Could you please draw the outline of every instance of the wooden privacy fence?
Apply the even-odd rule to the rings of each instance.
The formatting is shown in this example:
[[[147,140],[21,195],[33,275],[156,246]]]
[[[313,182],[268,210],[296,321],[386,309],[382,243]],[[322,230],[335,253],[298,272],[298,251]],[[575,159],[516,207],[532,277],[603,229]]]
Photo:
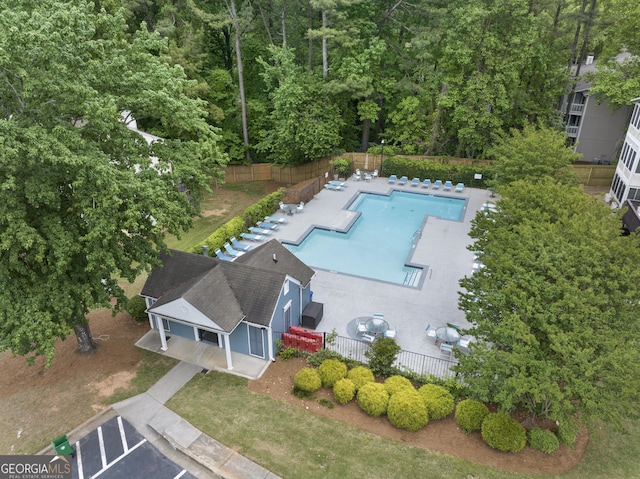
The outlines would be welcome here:
[[[323,187],[325,183],[333,178],[333,170],[329,162],[335,158],[348,158],[352,163],[352,170],[358,169],[372,171],[376,169],[380,170],[380,165],[383,159],[381,154],[351,152],[336,156],[332,156],[297,166],[284,166],[266,163],[259,163],[247,165],[228,165],[225,169],[225,180],[232,183],[238,183],[250,181],[273,181],[288,185],[297,185],[309,180],[302,190],[292,193],[292,197],[285,200],[292,203],[303,201],[308,202],[312,197],[311,193],[315,194]],[[595,186],[604,187],[610,185],[616,169],[616,165],[604,165],[574,164],[572,166],[578,177],[581,184],[585,186]],[[402,157],[418,161],[423,160],[428,160],[455,165],[486,166],[492,163],[487,160],[476,160],[463,158],[433,157],[402,155]]]

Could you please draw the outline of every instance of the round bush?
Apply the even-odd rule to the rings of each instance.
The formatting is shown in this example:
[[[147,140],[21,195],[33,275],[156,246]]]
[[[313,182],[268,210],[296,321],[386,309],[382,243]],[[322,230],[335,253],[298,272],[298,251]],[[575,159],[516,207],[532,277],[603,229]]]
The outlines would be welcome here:
[[[489,410],[486,405],[478,401],[471,399],[465,399],[457,404],[455,412],[455,419],[457,423],[465,433],[470,433],[474,431],[481,430],[484,419],[489,414]]]
[[[386,389],[390,396],[392,396],[401,390],[406,389],[410,389],[414,390],[412,383],[405,377],[396,375],[390,377],[385,380],[384,385]]]
[[[333,387],[337,380],[347,377],[347,365],[336,359],[327,359],[321,363],[318,369],[322,382],[323,386],[328,387]]]
[[[313,368],[303,368],[295,374],[294,379],[294,385],[301,390],[307,392],[314,392],[318,390],[322,387],[322,382],[319,374],[317,370]]]
[[[388,418],[391,424],[398,428],[412,431],[416,431],[427,425],[428,421],[428,413],[425,405],[420,395],[415,389],[403,388],[392,394],[389,400],[387,411]]]
[[[346,404],[354,398],[356,390],[354,385],[352,381],[346,378],[339,379],[334,385],[333,388],[334,399],[341,404]]]
[[[370,382],[361,387],[358,391],[357,396],[357,401],[360,408],[366,413],[371,416],[376,417],[386,413],[389,400],[389,395],[383,384],[372,382]]]
[[[358,366],[348,371],[347,378],[353,382],[357,392],[362,386],[368,383],[371,383],[375,381],[375,378],[371,370],[363,366]]]
[[[481,431],[483,440],[491,447],[498,450],[506,452],[519,452],[525,447],[527,442],[526,431],[522,425],[505,413],[490,413],[485,418],[482,424]]]
[[[418,391],[427,409],[430,419],[441,419],[452,413],[454,408],[454,399],[450,392],[446,389],[444,387],[433,384],[427,384],[420,387]]]
[[[527,433],[529,445],[533,449],[541,451],[546,453],[551,454],[559,449],[559,441],[556,435],[552,431],[539,428],[533,428]]]
[[[146,303],[144,298],[140,296],[136,295],[128,299],[126,309],[134,320],[137,322],[141,322],[148,321],[148,316],[146,312]]]

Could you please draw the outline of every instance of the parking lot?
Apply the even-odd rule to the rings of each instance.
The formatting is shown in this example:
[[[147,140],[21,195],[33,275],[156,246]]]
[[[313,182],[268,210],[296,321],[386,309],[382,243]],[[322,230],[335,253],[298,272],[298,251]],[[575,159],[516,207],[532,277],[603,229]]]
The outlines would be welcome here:
[[[80,479],[101,477],[105,479],[136,478],[173,479],[171,478],[196,479],[193,475],[165,457],[126,421],[120,415],[110,419],[75,443],[71,444],[75,451],[75,456],[72,461],[73,466],[72,477]]]

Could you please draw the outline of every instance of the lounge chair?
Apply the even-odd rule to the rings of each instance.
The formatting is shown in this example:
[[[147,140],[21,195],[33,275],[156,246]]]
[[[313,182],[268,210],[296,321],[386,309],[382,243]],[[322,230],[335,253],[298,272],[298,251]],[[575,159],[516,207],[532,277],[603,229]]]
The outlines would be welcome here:
[[[408,180],[407,176],[402,176],[398,182],[399,185],[404,185],[406,184]]]
[[[395,175],[391,175],[388,179],[388,183],[395,183],[397,180],[397,176]]]
[[[240,236],[244,239],[252,241],[262,241],[266,238],[262,235],[250,233],[241,233]]]
[[[305,203],[301,201],[299,205],[296,206],[296,212],[299,213],[303,211],[305,204]]]
[[[217,258],[221,260],[230,262],[234,260],[234,258],[223,254],[220,249],[217,249],[215,252]]]
[[[328,182],[329,185],[343,187],[341,188],[346,188],[347,186],[347,182],[343,182],[333,180]]]
[[[251,250],[253,247],[250,245],[243,244],[238,241],[235,237],[231,237],[230,239],[231,243],[236,250],[241,251],[246,251],[244,252]]]
[[[340,191],[344,189],[344,187],[342,186],[329,183],[328,183],[324,185],[324,187],[325,189],[333,191]]]
[[[420,182],[419,178],[415,177],[417,178],[413,178],[411,182],[411,186],[416,187],[420,184]]]
[[[235,258],[244,254],[244,252],[240,251],[234,250],[229,243],[225,243],[224,246],[226,253],[230,256]]]
[[[451,181],[449,180],[447,180],[444,185],[442,190],[449,191],[451,190],[453,186]]]
[[[425,179],[422,183],[422,188],[430,188],[431,186],[431,180],[429,179]]]
[[[271,235],[272,233],[272,231],[271,230],[255,227],[248,227],[249,231],[255,234],[262,235]]]
[[[442,186],[442,182],[441,180],[437,180],[433,183],[432,188],[434,189],[438,189]]]
[[[273,231],[278,229],[279,228],[278,224],[260,221],[261,222],[257,222],[257,225],[261,228],[262,228]]]
[[[266,216],[264,220],[270,223],[282,224],[287,223],[287,219],[283,217],[270,216]]]
[[[395,338],[397,334],[397,328],[395,327],[392,329],[388,329],[388,330],[384,332],[384,337],[387,338]]]
[[[462,183],[458,183],[455,188],[455,192],[462,192],[464,188],[464,184]]]

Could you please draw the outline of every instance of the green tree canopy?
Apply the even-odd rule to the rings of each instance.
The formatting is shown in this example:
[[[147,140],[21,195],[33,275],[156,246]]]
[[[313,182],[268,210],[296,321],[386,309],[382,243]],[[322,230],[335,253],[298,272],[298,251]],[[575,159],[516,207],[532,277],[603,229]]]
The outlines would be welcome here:
[[[46,355],[48,363],[54,358],[54,341],[75,331],[81,351],[90,352],[94,346],[85,314],[93,307],[122,307],[126,299],[118,280],[132,281],[156,262],[166,233],[178,234],[190,226],[199,208],[199,200],[223,161],[216,147],[216,134],[202,118],[201,103],[184,95],[187,84],[181,67],[170,67],[158,53],[166,51],[166,42],[143,29],[127,41],[122,13],[96,12],[92,3],[82,0],[35,2],[27,0],[0,0],[0,246],[0,350],[10,349],[17,354]],[[122,120],[122,111],[129,111],[134,118],[151,120],[166,139],[149,145],[139,134],[130,130]]]
[[[489,152],[490,156],[495,160],[494,168],[496,176],[493,186],[499,188],[518,180],[535,181],[544,177],[553,177],[567,184],[576,184],[576,178],[570,166],[573,162],[579,159],[580,155],[573,152],[571,148],[566,146],[566,133],[544,126],[536,126],[527,124],[522,131],[512,129],[509,135],[502,135],[498,137],[494,145]]]
[[[518,181],[505,188],[496,213],[480,214],[474,221],[470,235],[475,239],[473,247],[484,267],[460,283],[466,292],[461,294],[460,304],[472,326],[468,332],[479,340],[468,356],[460,356],[457,369],[478,399],[496,402],[506,412],[523,405],[532,412],[569,424],[577,417],[587,421],[598,418],[616,424],[626,417],[637,415],[640,365],[637,338],[640,331],[640,242],[639,236],[620,237],[620,222],[599,199],[585,195],[580,188],[563,185],[546,178],[537,183]]]

